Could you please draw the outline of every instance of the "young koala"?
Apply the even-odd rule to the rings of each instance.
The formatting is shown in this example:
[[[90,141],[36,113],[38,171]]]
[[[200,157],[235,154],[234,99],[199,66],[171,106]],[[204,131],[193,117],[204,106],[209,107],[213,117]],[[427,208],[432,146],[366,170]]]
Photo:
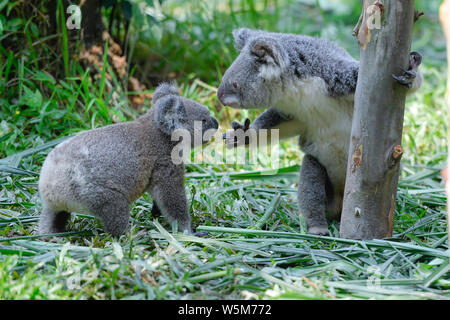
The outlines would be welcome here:
[[[196,126],[196,134],[201,134],[200,142],[205,143],[203,133],[207,130],[217,131],[218,123],[205,106],[180,96],[176,88],[168,84],[162,84],[154,92],[152,106],[147,113],[134,121],[110,125],[84,132],[62,143],[49,153],[43,165],[39,181],[39,191],[42,199],[43,209],[39,224],[40,234],[63,232],[71,212],[89,213],[100,218],[107,232],[114,236],[118,236],[124,232],[128,224],[130,205],[146,191],[150,193],[154,201],[152,213],[162,213],[170,222],[177,221],[179,229],[184,232],[191,232],[191,223],[184,186],[184,164],[174,164],[171,157],[172,149],[179,141],[171,141],[171,135],[174,130],[183,129],[194,135],[194,121],[202,121],[202,126]]]
[[[302,164],[298,192],[299,209],[307,224],[309,233],[320,235],[328,235],[328,227],[326,217],[339,219],[341,213],[354,104],[354,96],[358,76],[359,62],[352,58],[345,50],[326,40],[307,36],[289,34],[273,33],[243,28],[233,31],[235,47],[240,53],[224,75],[217,94],[222,104],[235,108],[268,108],[251,125],[247,119],[244,125],[233,122],[232,129],[223,135],[228,147],[249,143],[249,134],[244,139],[237,129],[247,130],[278,129],[280,138],[300,136],[300,147],[305,153]],[[414,91],[420,87],[423,78],[418,69],[422,58],[418,53],[412,52],[410,58],[410,66],[400,76],[392,76],[398,83]]]

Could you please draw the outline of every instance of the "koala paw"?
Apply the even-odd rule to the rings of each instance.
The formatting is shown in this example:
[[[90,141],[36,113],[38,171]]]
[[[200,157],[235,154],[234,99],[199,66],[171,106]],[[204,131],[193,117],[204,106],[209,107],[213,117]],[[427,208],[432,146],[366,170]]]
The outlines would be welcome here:
[[[208,235],[208,233],[204,231],[197,231],[199,232],[195,232],[191,235],[198,237],[207,237]]]
[[[320,236],[327,236],[329,235],[329,231],[327,227],[323,226],[319,226],[315,227],[312,227],[308,228],[308,232],[311,234],[317,235]]]
[[[250,120],[248,119],[249,118],[245,119],[244,124],[242,125],[234,121],[232,123],[232,127],[233,129],[228,131],[223,134],[223,139],[225,140],[226,146],[229,149],[243,145],[248,145],[249,143],[249,137],[242,134],[246,132],[249,128],[250,124]],[[238,130],[243,130],[239,132],[235,132]]]
[[[415,80],[416,76],[417,78],[418,68],[422,61],[422,57],[419,53],[415,52],[411,52],[410,57],[409,66],[407,70],[404,70],[402,74],[397,76],[396,75],[392,75],[392,76],[400,85],[404,86],[409,89],[411,89]]]
[[[417,74],[418,73],[414,71],[404,70],[403,73],[403,75],[398,76],[392,75],[393,78],[401,85],[409,89],[411,89],[413,85],[414,79],[416,78]]]

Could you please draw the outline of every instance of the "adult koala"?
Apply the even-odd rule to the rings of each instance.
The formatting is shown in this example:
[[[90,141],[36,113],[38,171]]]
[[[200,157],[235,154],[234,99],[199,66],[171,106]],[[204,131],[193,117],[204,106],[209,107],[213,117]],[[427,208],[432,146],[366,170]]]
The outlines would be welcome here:
[[[205,106],[192,100],[180,97],[177,88],[168,84],[162,84],[154,92],[151,109],[144,115],[134,121],[110,125],[80,133],[59,145],[49,153],[42,167],[39,182],[39,190],[42,200],[43,208],[39,224],[40,234],[63,232],[71,212],[89,213],[101,219],[107,232],[114,236],[122,234],[126,229],[129,218],[129,206],[147,190],[152,196],[154,200],[152,214],[162,213],[170,222],[177,221],[180,231],[191,233],[191,223],[184,186],[184,163],[174,163],[172,154],[174,147],[180,142],[172,140],[171,134],[176,130],[186,130],[192,137],[191,141],[198,141],[202,145],[206,136],[217,130],[218,123]],[[195,121],[201,122],[202,126],[194,126]],[[194,139],[194,135],[200,135],[201,139]]]
[[[232,129],[223,135],[228,147],[251,143],[249,138],[259,135],[239,135],[237,129],[247,130],[278,129],[280,138],[300,136],[300,147],[305,153],[302,163],[298,191],[299,209],[307,224],[309,233],[320,235],[328,234],[327,218],[339,219],[341,215],[354,103],[354,94],[357,82],[359,63],[343,49],[327,40],[307,36],[267,32],[243,28],[233,31],[235,48],[241,52],[224,75],[217,94],[222,104],[235,108],[268,108],[251,125],[247,118],[244,125],[233,122]],[[420,87],[423,78],[418,69],[422,59],[419,53],[412,52],[410,58],[410,67],[399,77],[394,77],[395,80],[413,91]]]

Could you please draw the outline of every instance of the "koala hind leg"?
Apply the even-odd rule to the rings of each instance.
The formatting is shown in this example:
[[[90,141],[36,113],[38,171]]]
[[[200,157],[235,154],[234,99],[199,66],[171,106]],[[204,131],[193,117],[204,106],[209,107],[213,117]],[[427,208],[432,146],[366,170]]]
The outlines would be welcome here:
[[[122,194],[116,194],[115,198],[109,197],[107,198],[110,200],[99,205],[93,210],[93,214],[100,218],[103,223],[106,232],[114,236],[119,236],[124,233],[128,225],[130,210],[129,203]]]
[[[329,233],[326,218],[327,192],[327,188],[328,178],[326,170],[315,158],[309,155],[305,155],[302,162],[298,192],[298,203],[300,212],[307,225],[309,233],[319,235],[328,235]]]
[[[70,213],[65,211],[55,211],[50,208],[44,204],[42,212],[40,217],[39,224],[39,234],[59,233],[65,231],[65,227],[70,217]]]

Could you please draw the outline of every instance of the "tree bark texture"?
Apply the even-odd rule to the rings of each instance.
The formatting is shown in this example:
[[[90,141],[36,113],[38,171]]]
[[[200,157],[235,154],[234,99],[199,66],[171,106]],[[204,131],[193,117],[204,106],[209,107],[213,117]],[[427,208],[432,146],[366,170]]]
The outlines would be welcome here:
[[[447,80],[446,101],[448,113],[448,128],[450,128],[450,0],[445,0],[442,4],[440,8],[440,12],[439,12],[441,24],[445,35],[447,44],[447,61],[448,61],[447,65],[448,73]],[[447,203],[447,220],[448,224],[449,242],[450,240],[450,216],[449,212],[450,206],[450,183],[448,179],[446,181]],[[448,129],[447,136],[447,141],[450,141],[450,130]],[[448,155],[447,159],[450,159],[450,149],[449,147]]]
[[[396,82],[392,76],[397,75],[408,69],[414,19],[414,0],[392,0],[376,1],[364,0],[363,9],[366,13],[360,26],[358,38],[360,45],[360,64],[357,87],[355,94],[355,102],[342,215],[341,219],[340,234],[342,238],[361,239],[383,238],[392,236],[395,207],[395,201],[399,175],[399,164],[403,151],[401,143],[405,102],[407,89]],[[379,26],[372,22],[368,28],[366,23],[372,14],[379,14]],[[370,12],[370,6],[378,8],[378,12]]]

